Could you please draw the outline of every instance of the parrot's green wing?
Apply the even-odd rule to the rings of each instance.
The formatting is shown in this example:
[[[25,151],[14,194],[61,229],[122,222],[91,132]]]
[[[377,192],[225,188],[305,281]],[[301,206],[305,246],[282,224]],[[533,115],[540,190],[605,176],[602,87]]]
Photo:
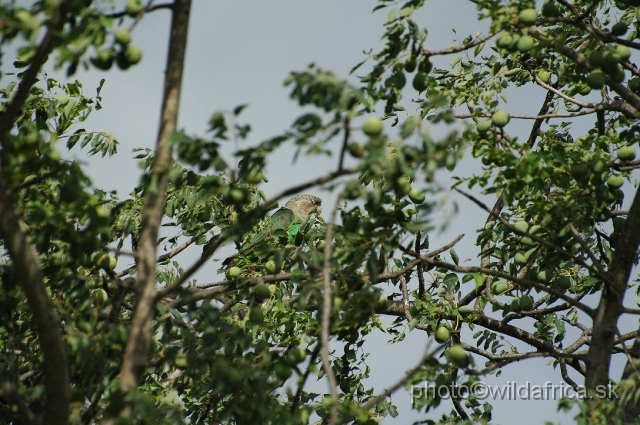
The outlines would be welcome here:
[[[248,241],[244,243],[240,250],[240,254],[246,256],[254,251],[264,243],[264,239],[269,235],[277,236],[278,233],[285,232],[288,237],[295,236],[299,227],[296,223],[297,219],[293,211],[287,208],[281,208],[272,215],[264,228],[251,237]],[[233,261],[234,256],[227,258],[223,263],[225,266],[233,264]]]

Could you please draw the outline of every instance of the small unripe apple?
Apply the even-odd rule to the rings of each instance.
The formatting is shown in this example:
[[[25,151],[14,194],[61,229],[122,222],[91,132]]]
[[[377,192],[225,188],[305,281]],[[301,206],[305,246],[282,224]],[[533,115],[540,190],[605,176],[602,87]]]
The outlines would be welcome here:
[[[383,129],[383,123],[379,118],[375,117],[369,117],[364,123],[362,127],[362,131],[368,136],[372,137],[377,136],[381,134]]]
[[[228,269],[226,273],[227,278],[232,279],[234,279],[240,277],[241,273],[241,269],[239,267],[235,266],[233,266]]]
[[[446,327],[442,326],[437,329],[435,336],[436,341],[441,344],[447,342],[450,336],[450,332]]]

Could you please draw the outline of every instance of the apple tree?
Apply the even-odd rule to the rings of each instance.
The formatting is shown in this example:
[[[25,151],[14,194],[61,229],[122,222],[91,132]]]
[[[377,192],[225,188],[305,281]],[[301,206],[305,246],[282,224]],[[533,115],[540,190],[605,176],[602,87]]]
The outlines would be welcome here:
[[[27,424],[106,423],[374,423],[398,413],[389,396],[402,387],[425,382],[452,390],[448,402],[436,391],[415,399],[416,414],[430,422],[491,422],[492,406],[468,393],[463,399],[454,391],[519,362],[541,357],[549,359],[567,384],[585,396],[580,400],[561,400],[562,408],[576,406],[580,423],[635,423],[640,412],[637,331],[620,333],[619,322],[636,318],[640,310],[623,305],[624,296],[633,289],[632,268],[637,264],[640,239],[640,200],[633,181],[640,108],[640,72],[633,62],[640,36],[636,1],[551,0],[545,3],[477,0],[469,2],[490,29],[450,46],[432,46],[419,17],[425,1],[379,1],[373,11],[388,14],[383,30],[384,47],[353,67],[350,78],[313,65],[284,79],[293,99],[307,108],[284,133],[224,156],[220,145],[227,139],[245,140],[251,127],[240,123],[243,106],[212,114],[206,135],[194,135],[177,127],[191,1],[181,0],[156,5],[135,0],[109,7],[96,0],[41,0],[26,6],[14,2],[0,5],[2,41],[18,47],[14,74],[2,75],[0,116],[0,313],[0,420]],[[91,131],[79,128],[90,113],[100,113],[102,98],[71,78],[80,67],[129,69],[143,58],[135,43],[134,23],[163,8],[172,14],[161,116],[155,149],[136,152],[144,168],[134,193],[125,196],[95,188],[82,164],[61,159],[60,149],[85,149],[88,155],[117,153],[117,130]],[[373,331],[386,331],[392,343],[400,345],[408,332],[418,332],[428,344],[422,359],[382,393],[371,387],[364,342]],[[459,236],[442,246],[430,246],[429,237],[441,190],[453,191],[487,220],[474,238]],[[287,147],[296,147],[296,155],[336,155],[333,171],[266,197],[267,167]],[[324,204],[324,213],[276,229],[267,218],[277,203],[299,193],[336,194],[338,201]],[[539,95],[539,111],[527,115],[505,106],[509,97]],[[618,357],[627,364],[622,376],[610,376],[610,365]],[[67,77],[55,79],[43,72],[45,64],[65,70]],[[327,380],[323,394],[308,389],[311,378]],[[455,251],[465,244],[477,257],[462,261]],[[431,409],[451,402],[451,411],[436,419]],[[224,245],[237,247],[237,253],[224,262],[220,250]],[[193,281],[198,270],[208,270],[211,282]],[[431,136],[434,127],[446,129],[444,137]],[[586,127],[577,117],[593,118]],[[454,179],[440,181],[446,170]]]

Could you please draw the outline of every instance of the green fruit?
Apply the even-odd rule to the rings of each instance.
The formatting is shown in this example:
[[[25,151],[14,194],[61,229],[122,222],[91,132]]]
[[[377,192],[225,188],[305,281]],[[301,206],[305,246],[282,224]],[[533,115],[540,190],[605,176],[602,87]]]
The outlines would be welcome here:
[[[409,73],[413,72],[416,69],[417,65],[417,59],[416,61],[415,57],[411,56],[404,64],[405,71]]]
[[[502,281],[498,281],[491,285],[491,289],[494,295],[501,295],[509,290],[509,286],[506,282]]]
[[[565,275],[561,276],[558,276],[553,282],[555,286],[562,290],[566,290],[570,288],[571,286],[571,280],[569,276],[563,276]]]
[[[575,164],[571,166],[570,173],[573,178],[577,180],[580,180],[586,177],[589,173],[589,168],[584,164]]]
[[[271,292],[268,286],[264,284],[258,284],[253,288],[252,292],[255,298],[259,301],[261,301],[270,297],[271,296]]]
[[[363,156],[365,152],[364,147],[361,145],[357,143],[350,143],[348,146],[348,150],[350,154],[354,157],[359,158]]]
[[[471,314],[475,312],[475,310],[474,306],[469,305],[459,306],[458,310],[460,314]]]
[[[530,311],[533,307],[533,299],[529,296],[526,295],[520,298],[520,306],[523,312],[524,311]]]
[[[623,45],[618,45],[616,48],[616,53],[620,55],[623,60],[624,60],[628,59],[631,55],[631,51],[630,50],[627,46]]]
[[[92,58],[91,57],[91,61],[97,69],[106,70],[110,69],[113,63],[113,52],[110,50],[98,50],[96,57]]]
[[[232,266],[234,267],[231,267],[226,271],[226,275],[228,279],[235,279],[239,277],[240,277],[241,273],[242,272],[240,268],[236,266]]]
[[[389,88],[390,87],[394,87],[400,90],[401,89],[406,85],[406,78],[403,72],[398,71],[391,75],[385,82],[385,86]]]
[[[511,303],[510,306],[510,310],[514,312],[518,312],[522,310],[521,306],[520,305],[520,298],[514,298]]]
[[[582,84],[578,86],[579,90],[578,93],[583,96],[587,96],[591,92],[591,88],[587,85],[586,84]]]
[[[517,252],[514,257],[514,260],[516,264],[526,264],[528,261],[524,252]]]
[[[142,56],[142,51],[139,47],[135,46],[129,46],[125,49],[124,54],[124,56],[128,63],[131,65],[137,64],[141,60]]]
[[[469,357],[463,347],[459,345],[452,345],[447,351],[448,357],[452,363],[459,367],[464,368],[468,366],[469,362]]]
[[[621,10],[625,10],[629,8],[630,6],[629,2],[624,0],[616,0],[614,1],[617,8]]]
[[[241,203],[244,199],[245,195],[244,191],[240,189],[234,188],[229,191],[229,196],[233,202],[237,203]]]
[[[604,54],[602,51],[596,50],[594,51],[593,51],[588,55],[588,59],[591,66],[596,68],[604,66]]]
[[[275,365],[274,370],[276,374],[279,379],[284,380],[288,379],[292,374],[293,373],[291,367],[281,362],[277,362]]]
[[[621,83],[623,82],[625,78],[625,73],[621,66],[616,66],[612,71],[610,74],[611,78],[611,80],[615,83]]]
[[[608,169],[608,167],[607,162],[600,158],[596,158],[590,165],[591,171],[594,173],[599,174],[603,172]]]
[[[377,136],[381,134],[383,130],[383,125],[382,121],[378,118],[374,117],[369,117],[364,123],[362,127],[362,131],[368,136],[372,137]]]
[[[589,87],[593,89],[601,89],[605,83],[605,79],[604,72],[599,69],[594,69],[586,78],[586,82]]]
[[[249,321],[252,323],[257,324],[261,324],[264,320],[264,314],[262,308],[258,306],[255,306],[250,309],[249,314]]]
[[[450,336],[450,332],[449,331],[446,327],[442,326],[437,329],[437,330],[435,334],[435,340],[440,344],[444,343],[449,340]]]
[[[504,110],[497,110],[492,116],[492,121],[494,125],[501,128],[505,126],[509,123],[510,119],[510,115]]]
[[[546,3],[545,3],[542,8],[542,12],[543,16],[548,17],[557,17],[561,15],[560,11],[556,5],[551,1],[550,1]]]
[[[126,4],[125,11],[128,16],[134,17],[138,15],[142,10],[143,9],[143,5],[141,0],[128,0]]]
[[[531,25],[535,23],[537,19],[537,14],[535,10],[536,9],[525,9],[521,11],[518,15],[519,21],[524,24],[527,25]]]
[[[606,68],[611,68],[618,64],[622,61],[622,56],[617,53],[618,52],[610,51],[611,50],[604,52],[603,57],[603,66]]]
[[[615,188],[613,189],[619,188],[623,185],[624,181],[622,176],[614,174],[609,176],[606,183],[611,188]]]
[[[419,71],[427,74],[431,72],[433,65],[429,58],[425,57],[420,63],[419,67]]]
[[[263,179],[263,175],[261,171],[256,168],[252,168],[249,172],[246,177],[246,181],[251,184],[256,184],[260,183]]]
[[[126,46],[130,43],[132,38],[131,35],[130,31],[124,28],[120,28],[115,31],[114,35],[116,43]]]
[[[633,91],[634,93],[639,94],[640,92],[640,78],[634,78],[630,80],[628,84],[629,89]]]
[[[99,288],[93,292],[93,297],[95,302],[99,304],[104,304],[108,299],[108,295],[106,291],[102,288]]]
[[[426,196],[424,192],[418,188],[412,188],[409,192],[409,199],[415,204],[421,204],[425,201]]]
[[[175,357],[174,361],[174,365],[178,368],[182,369],[186,369],[188,366],[188,364],[187,357],[183,355],[179,355]]]
[[[548,84],[550,80],[551,75],[548,71],[544,70],[542,70],[537,73],[538,77],[543,83]]]
[[[114,270],[117,265],[117,260],[115,257],[109,256],[108,267],[109,270]]]
[[[541,269],[537,274],[537,279],[542,282],[547,282],[550,280],[551,274],[552,272],[546,269]]]
[[[482,120],[477,123],[476,127],[479,133],[485,133],[489,131],[492,125],[492,122],[489,120]]]
[[[527,35],[520,37],[516,45],[517,49],[521,52],[527,52],[531,50],[534,46],[534,39],[530,36]]]
[[[95,253],[92,257],[94,264],[99,267],[106,268],[108,267],[109,263],[109,257],[107,253],[101,252],[99,253]]]
[[[405,176],[400,176],[396,181],[396,192],[399,196],[403,196],[408,194],[411,190],[410,181],[409,182],[409,177]]]
[[[412,86],[417,92],[421,93],[427,89],[429,85],[429,77],[427,73],[422,71],[419,71],[414,77],[412,82]]]
[[[278,269],[276,264],[275,261],[271,260],[265,264],[265,269],[267,272],[268,273],[272,274],[277,273]]]
[[[628,27],[626,23],[622,22],[618,22],[612,26],[611,30],[611,34],[615,36],[621,36],[625,34],[628,30]]]
[[[526,233],[529,229],[529,224],[525,221],[522,220],[515,223],[514,222],[514,227],[518,230],[524,233]]]
[[[382,295],[381,295],[378,300],[377,304],[377,308],[381,310],[386,310],[389,306],[389,299],[386,297]]]
[[[618,149],[617,154],[618,158],[622,161],[631,161],[636,158],[636,154],[635,149],[631,146],[625,146]]]
[[[294,349],[290,350],[287,356],[288,359],[291,363],[296,364],[300,363],[305,360],[306,357],[306,353],[304,349],[298,348],[292,348]]]
[[[506,32],[505,32],[500,35],[496,41],[496,46],[500,48],[506,49],[510,47],[513,41],[513,37],[510,33]]]

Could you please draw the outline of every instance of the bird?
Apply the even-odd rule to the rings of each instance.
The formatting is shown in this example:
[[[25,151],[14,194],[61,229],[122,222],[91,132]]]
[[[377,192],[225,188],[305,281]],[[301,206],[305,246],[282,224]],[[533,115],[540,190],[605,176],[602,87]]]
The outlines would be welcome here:
[[[240,248],[240,252],[224,260],[222,264],[227,267],[233,266],[240,255],[245,257],[263,244],[263,240],[269,235],[273,235],[280,230],[285,231],[288,238],[295,237],[300,230],[309,220],[313,216],[319,217],[322,211],[322,201],[320,197],[309,194],[302,194],[293,197],[281,208],[271,215],[271,216],[262,230],[258,232]]]

